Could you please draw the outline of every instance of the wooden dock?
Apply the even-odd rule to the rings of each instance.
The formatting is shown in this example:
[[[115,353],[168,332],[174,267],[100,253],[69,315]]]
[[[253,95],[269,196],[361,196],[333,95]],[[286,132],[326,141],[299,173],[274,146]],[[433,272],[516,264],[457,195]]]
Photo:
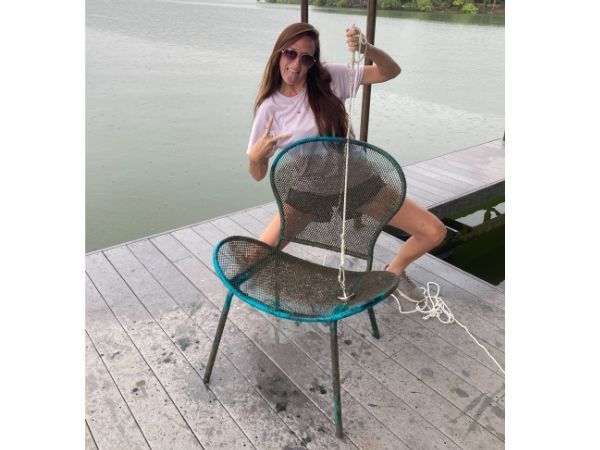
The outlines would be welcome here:
[[[406,176],[409,196],[441,218],[449,217],[459,212],[504,194],[505,179],[504,174],[505,157],[504,142],[501,138],[486,143],[447,154],[425,161],[403,167]]]
[[[257,236],[277,210],[274,202],[86,255],[86,449],[286,448],[432,449],[437,448],[496,449],[504,448],[504,378],[501,372],[460,327],[399,313],[393,297],[375,307],[382,338],[372,339],[367,313],[343,320],[339,326],[340,366],[344,439],[334,437],[328,328],[322,325],[287,321],[259,312],[234,298],[209,387],[203,384],[202,377],[226,291],[212,267],[212,249],[219,240],[233,234]],[[431,208],[453,210],[467,197],[491,195],[503,180],[504,148],[500,140],[406,167],[410,196]],[[441,286],[441,294],[458,320],[465,324],[500,363],[504,365],[504,291],[427,254],[408,268],[409,275],[419,282],[435,281]],[[382,232],[375,249],[376,269],[390,260],[403,242]],[[337,264],[328,252],[292,244],[285,250],[328,266]]]

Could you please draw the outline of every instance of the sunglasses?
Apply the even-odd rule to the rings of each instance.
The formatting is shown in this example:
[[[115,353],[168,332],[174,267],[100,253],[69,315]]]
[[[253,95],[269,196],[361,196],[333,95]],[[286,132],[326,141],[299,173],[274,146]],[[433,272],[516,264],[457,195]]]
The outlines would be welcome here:
[[[316,60],[311,54],[304,53],[300,55],[300,59],[301,63],[304,67],[309,68],[313,66]],[[298,56],[298,51],[291,49],[286,49],[281,52],[285,58],[290,61],[294,61]]]

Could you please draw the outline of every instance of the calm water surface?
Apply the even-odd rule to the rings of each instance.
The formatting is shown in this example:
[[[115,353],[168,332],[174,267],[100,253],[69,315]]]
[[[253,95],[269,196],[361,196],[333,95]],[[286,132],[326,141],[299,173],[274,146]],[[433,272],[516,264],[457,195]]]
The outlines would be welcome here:
[[[248,174],[245,152],[252,118],[252,106],[264,65],[277,35],[288,24],[299,20],[299,6],[268,5],[249,0],[214,2],[193,0],[88,0],[86,6],[86,249],[90,251],[271,201],[272,197],[268,181],[254,182]],[[372,89],[369,141],[394,155],[401,165],[427,159],[470,145],[502,137],[504,130],[504,28],[502,18],[378,13],[375,43],[396,58],[404,72],[397,78]],[[323,59],[333,62],[348,62],[349,55],[345,48],[344,30],[353,23],[366,30],[366,12],[310,9],[309,19],[321,32]],[[355,127],[359,124],[360,101],[356,101]]]

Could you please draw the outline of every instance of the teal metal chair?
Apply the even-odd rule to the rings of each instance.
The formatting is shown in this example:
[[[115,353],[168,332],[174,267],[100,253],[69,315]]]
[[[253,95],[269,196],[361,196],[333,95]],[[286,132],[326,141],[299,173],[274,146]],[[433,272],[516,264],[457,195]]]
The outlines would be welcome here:
[[[329,322],[333,383],[333,403],[337,437],[343,437],[340,391],[337,322],[343,318],[368,310],[373,336],[380,338],[373,307],[393,293],[398,284],[398,277],[387,271],[372,271],[373,250],[377,237],[389,220],[399,209],[405,199],[406,181],[400,166],[388,153],[370,144],[354,140],[349,140],[347,187],[345,187],[345,138],[317,137],[298,141],[289,145],[278,154],[271,167],[270,180],[279,210],[281,226],[277,244],[273,247],[250,237],[234,236],[224,239],[214,248],[213,261],[216,272],[229,291],[226,298],[204,376],[204,382],[209,383],[212,370],[232,299],[234,295],[257,309],[282,318],[302,322]],[[346,296],[338,280],[338,270],[307,261],[284,252],[281,247],[284,242],[294,242],[340,252],[344,196],[346,190],[345,254],[366,260],[366,271],[345,270]]]

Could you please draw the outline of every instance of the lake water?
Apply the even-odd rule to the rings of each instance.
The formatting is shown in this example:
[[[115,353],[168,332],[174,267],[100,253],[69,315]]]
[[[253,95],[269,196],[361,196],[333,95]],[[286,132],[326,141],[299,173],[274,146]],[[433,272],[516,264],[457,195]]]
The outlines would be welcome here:
[[[253,102],[266,60],[279,33],[288,24],[300,20],[299,6],[263,4],[252,0],[213,1],[185,0],[86,0],[86,251],[91,251],[271,201],[272,195],[267,178],[258,184],[248,175],[245,151],[252,119]],[[369,141],[393,154],[404,165],[502,137],[504,130],[504,18],[378,12],[375,44],[393,56],[403,69],[400,77],[372,88]],[[308,20],[320,30],[323,60],[333,62],[347,62],[350,57],[345,47],[344,30],[353,23],[366,31],[366,11],[334,11],[310,8]],[[359,125],[360,100],[356,102],[354,124]]]

